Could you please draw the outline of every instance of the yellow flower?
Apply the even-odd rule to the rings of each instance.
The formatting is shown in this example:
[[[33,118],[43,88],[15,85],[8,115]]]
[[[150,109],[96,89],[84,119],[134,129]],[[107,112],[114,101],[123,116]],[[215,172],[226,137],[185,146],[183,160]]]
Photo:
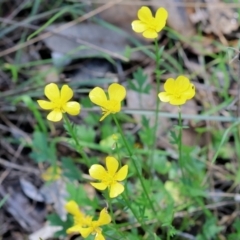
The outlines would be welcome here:
[[[51,167],[47,168],[47,170],[43,172],[41,176],[43,180],[48,181],[52,181],[57,180],[61,177],[62,171],[63,170],[59,167],[49,166]]]
[[[87,238],[90,234],[95,235],[95,240],[105,240],[104,236],[102,234],[102,229],[99,227],[101,226],[109,224],[111,221],[111,217],[108,213],[106,208],[102,209],[100,213],[99,219],[97,221],[93,221],[91,216],[85,216],[80,210],[76,202],[74,201],[69,201],[66,205],[65,207],[69,213],[73,215],[74,217],[74,226],[66,230],[68,234],[72,233],[76,233],[76,232],[81,234],[83,238]]]
[[[99,227],[101,226],[109,224],[111,221],[111,217],[108,213],[106,208],[105,208],[101,210],[99,218],[97,221],[89,221],[89,224],[84,227],[79,228],[79,232],[80,232],[83,238],[87,238],[90,234],[95,235],[95,239],[93,240],[105,240],[105,238],[102,234],[102,229]]]
[[[153,17],[151,11],[148,7],[144,6],[140,8],[138,12],[138,16],[139,20],[136,20],[132,22],[132,28],[135,32],[139,33],[143,33],[144,38],[148,38],[152,39],[158,37],[158,33],[165,27],[168,14],[167,10],[164,8],[159,8],[156,13],[155,17]]]
[[[114,83],[109,86],[108,91],[108,99],[103,89],[99,87],[95,87],[94,89],[90,91],[89,96],[90,100],[95,104],[101,107],[103,114],[103,115],[100,120],[101,121],[110,114],[114,114],[120,111],[121,109],[121,101],[125,98],[126,94],[126,90],[125,89],[122,85],[115,83]]]
[[[84,222],[85,214],[80,211],[79,207],[75,201],[71,200],[66,203],[65,208],[67,211],[69,213],[75,217],[75,218],[79,220],[77,221],[79,225],[81,225],[85,224]]]
[[[91,183],[92,186],[99,190],[105,190],[107,187],[109,190],[110,199],[116,197],[121,194],[124,190],[124,186],[120,183],[117,181],[123,181],[127,176],[128,171],[128,167],[129,166],[125,165],[118,170],[119,164],[117,160],[113,157],[109,156],[106,159],[106,166],[107,170],[102,166],[98,164],[93,164],[89,170],[89,173],[91,177],[100,181],[99,183]]]
[[[162,92],[158,94],[158,96],[162,102],[168,102],[173,105],[181,105],[185,104],[186,101],[193,98],[195,95],[195,87],[189,80],[189,79],[183,76],[180,76],[175,80],[172,78],[167,79],[167,80],[164,85],[164,88],[165,92]]]
[[[62,118],[62,113],[66,112],[71,115],[78,115],[80,112],[80,104],[77,102],[73,101],[69,101],[73,96],[73,92],[71,88],[67,85],[63,85],[60,92],[58,87],[55,83],[51,83],[47,85],[46,86],[44,91],[46,96],[50,101],[40,100],[37,101],[40,107],[44,109],[45,110],[53,110],[48,114],[47,119],[51,121],[56,122],[60,121]]]

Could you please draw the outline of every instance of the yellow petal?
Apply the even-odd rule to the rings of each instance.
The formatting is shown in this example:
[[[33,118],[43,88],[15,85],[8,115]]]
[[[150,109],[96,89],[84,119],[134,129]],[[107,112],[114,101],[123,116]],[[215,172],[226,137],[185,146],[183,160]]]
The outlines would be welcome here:
[[[99,233],[97,233],[94,240],[105,240],[105,238],[100,231]]]
[[[164,85],[164,89],[167,93],[172,94],[174,94],[175,93],[176,83],[174,79],[172,78],[168,78],[170,79],[167,79]]]
[[[80,216],[84,217],[83,213],[81,212],[78,205],[75,201],[71,200],[67,202],[65,206],[65,208],[67,211],[69,213],[75,216]]]
[[[124,186],[120,183],[116,182],[110,186],[110,198],[114,198],[121,194],[124,190]]]
[[[159,99],[163,102],[169,102],[170,100],[170,95],[166,92],[162,92],[158,94]]]
[[[63,85],[61,89],[61,97],[62,103],[65,103],[69,101],[73,96],[73,92],[71,88],[67,85]]]
[[[105,225],[110,223],[111,221],[111,217],[108,213],[107,209],[105,208],[101,210],[99,218],[97,222],[98,222],[99,226]]]
[[[128,165],[124,165],[124,166],[120,168],[120,169],[115,176],[114,180],[115,179],[117,181],[122,181],[127,177],[128,171]]]
[[[80,227],[79,230],[79,231],[83,238],[87,238],[93,231],[93,229],[91,227],[85,228]]]
[[[103,89],[98,87],[95,87],[94,89],[90,91],[89,96],[90,100],[95,104],[103,107],[106,105],[107,99],[106,95]]]
[[[126,91],[125,87],[124,87],[121,85],[117,83],[114,83],[110,85],[108,89],[109,98],[110,100],[114,100],[118,102],[121,102],[126,96]]]
[[[113,157],[109,156],[107,157],[106,158],[106,166],[108,173],[112,176],[114,176],[117,171],[117,170],[119,166],[119,162]]]
[[[105,183],[91,183],[93,182],[89,183],[95,188],[99,190],[104,190],[109,186]]]
[[[101,117],[99,121],[101,121],[105,119],[111,112],[109,111],[105,111],[105,112],[102,117]]]
[[[47,169],[47,170],[42,173],[41,176],[43,180],[47,181],[51,181],[56,180],[60,178],[62,173],[62,169],[60,167],[56,166],[52,166],[48,168]]]
[[[93,164],[89,170],[89,173],[91,177],[98,180],[102,180],[102,179],[107,177],[107,172],[104,167],[98,164],[94,164],[94,166]]]
[[[182,93],[186,91],[186,89],[187,91],[190,85],[190,83],[189,79],[184,76],[180,76],[176,79],[175,83],[176,87],[176,90],[178,93]]]
[[[53,103],[48,101],[42,100],[37,100],[38,103],[41,108],[45,110],[49,110],[53,109],[54,105]]]
[[[60,94],[58,86],[54,83],[49,83],[51,84],[46,85],[44,92],[47,98],[51,101],[60,101]]]
[[[182,96],[178,97],[172,96],[171,95],[169,103],[173,105],[177,105],[177,106],[185,104],[186,100],[187,99]]]
[[[57,122],[61,120],[62,118],[62,112],[59,110],[54,109],[54,110],[50,112],[47,116],[47,119],[50,121]]]
[[[64,111],[71,115],[78,115],[80,112],[80,105],[79,103],[74,101],[69,101],[71,102],[67,102],[63,107]]]
[[[158,9],[155,15],[155,17],[158,21],[165,20],[166,21],[168,17],[168,12],[164,7],[163,9],[162,7]]]
[[[68,228],[66,232],[68,233],[66,234],[79,233],[80,233],[79,229],[82,227],[79,225],[75,225],[75,226]]]
[[[152,29],[147,29],[147,30],[143,32],[143,36],[146,38],[153,39],[158,37],[158,35],[156,31]]]
[[[182,94],[184,98],[188,100],[193,98],[195,95],[195,86],[192,84],[190,84],[188,89],[183,93]]]
[[[132,22],[132,28],[135,32],[140,33],[144,31],[148,28],[146,24],[139,20],[136,20]]]
[[[157,32],[161,31],[165,26],[166,25],[166,21],[168,17],[168,13],[166,9],[164,8],[159,8],[156,13],[155,18],[157,28],[156,29]]]
[[[142,21],[146,23],[147,23],[152,20],[153,17],[151,11],[148,7],[144,6],[140,8],[138,12],[138,18]]]

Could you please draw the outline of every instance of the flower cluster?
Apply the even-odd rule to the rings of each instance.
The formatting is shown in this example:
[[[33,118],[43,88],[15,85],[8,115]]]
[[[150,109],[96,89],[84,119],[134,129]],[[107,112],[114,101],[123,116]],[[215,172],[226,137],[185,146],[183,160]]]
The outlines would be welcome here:
[[[109,224],[111,221],[111,217],[108,213],[106,208],[102,209],[99,216],[98,220],[93,220],[92,216],[88,216],[83,213],[79,208],[76,202],[74,201],[69,201],[66,205],[65,207],[68,213],[70,213],[74,218],[74,224],[71,228],[67,229],[67,233],[69,234],[74,233],[80,233],[83,238],[87,238],[90,234],[95,236],[95,240],[105,240],[105,237],[103,236],[101,226]]]
[[[93,187],[99,190],[107,190],[110,198],[118,197],[124,190],[124,186],[121,182],[127,178],[128,170],[128,164],[120,167],[117,159],[112,156],[107,156],[105,160],[106,168],[98,164],[93,164],[89,170],[89,175],[97,182],[89,182]],[[81,107],[79,103],[75,101],[70,101],[73,96],[73,90],[66,84],[59,90],[58,86],[54,83],[49,83],[45,88],[44,92],[49,101],[43,100],[37,100],[39,106],[45,110],[51,110],[47,117],[48,120],[55,122],[62,120],[63,114],[67,113],[74,116],[79,115]],[[85,239],[90,235],[95,235],[95,240],[105,240],[103,235],[101,226],[108,225],[111,221],[111,217],[108,213],[106,208],[101,210],[98,220],[93,220],[92,216],[85,215],[79,208],[75,201],[69,201],[66,205],[66,209],[73,217],[74,221],[74,225],[67,230],[67,234],[78,233]],[[121,105],[126,96],[126,91],[125,87],[117,83],[113,83],[108,88],[107,94],[101,87],[96,87],[89,92],[89,97],[92,102],[101,108],[102,114],[100,121],[104,120],[108,115],[117,113],[121,111]],[[195,96],[195,87],[186,76],[180,76],[175,79],[169,77],[163,86],[165,91],[158,94],[159,99],[163,102],[168,102],[173,105],[182,105]],[[168,14],[167,10],[163,8],[158,9],[154,18],[148,7],[144,6],[138,11],[138,20],[132,21],[132,27],[135,32],[142,33],[145,38],[157,38],[159,32],[165,27]],[[54,180],[61,177],[62,171],[58,166],[54,168],[50,167],[47,171],[43,173],[42,178],[46,180]],[[117,141],[118,135],[114,135],[114,141]]]

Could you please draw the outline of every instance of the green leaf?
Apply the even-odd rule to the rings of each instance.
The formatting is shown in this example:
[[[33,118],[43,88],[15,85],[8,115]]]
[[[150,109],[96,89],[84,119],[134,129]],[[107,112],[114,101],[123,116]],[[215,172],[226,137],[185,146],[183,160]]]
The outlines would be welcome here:
[[[217,225],[217,221],[215,217],[211,217],[207,219],[206,220],[203,226],[203,230],[202,234],[201,234],[197,236],[197,240],[207,240],[216,239],[217,234],[222,230],[225,228]]]
[[[4,195],[4,198],[0,200],[0,208],[4,205],[7,200],[9,196],[10,195],[6,195],[5,197]]]
[[[63,157],[61,158],[63,173],[64,176],[71,180],[81,180],[82,178],[81,173],[74,163],[73,164],[73,160],[71,158]]]
[[[96,198],[92,199],[89,198],[87,194],[85,189],[81,185],[77,186],[71,183],[68,183],[66,187],[67,191],[69,195],[68,200],[73,200],[82,206],[86,205],[91,206],[94,208],[92,209],[97,209],[99,206],[99,204]]]
[[[153,160],[153,169],[155,169],[158,173],[163,174],[167,174],[171,168],[171,163],[168,161],[167,160],[166,156],[158,155],[160,154],[155,154]]]
[[[90,143],[94,142],[96,134],[96,132],[92,127],[81,125],[76,125],[75,124],[74,129],[76,132],[76,136],[83,141]]]
[[[150,92],[151,86],[151,85],[147,83],[147,75],[145,74],[144,73],[143,69],[139,67],[136,72],[133,73],[133,76],[135,80],[134,83],[130,80],[128,80],[128,88],[130,88],[130,89],[140,93],[146,93],[146,94]]]
[[[32,150],[31,154],[30,152],[30,157],[37,162],[43,162],[45,161],[51,163],[55,162],[56,156],[55,150],[56,152],[56,150],[54,141],[48,141],[47,135],[41,132],[37,131],[35,131],[33,135]]]
[[[56,237],[65,236],[67,235],[66,232],[68,228],[72,227],[74,222],[73,221],[72,217],[69,214],[67,217],[66,221],[63,221],[58,215],[54,213],[55,214],[51,214],[47,216],[47,220],[49,221],[51,225],[55,226],[59,226],[63,228],[62,229],[58,231],[53,235]]]

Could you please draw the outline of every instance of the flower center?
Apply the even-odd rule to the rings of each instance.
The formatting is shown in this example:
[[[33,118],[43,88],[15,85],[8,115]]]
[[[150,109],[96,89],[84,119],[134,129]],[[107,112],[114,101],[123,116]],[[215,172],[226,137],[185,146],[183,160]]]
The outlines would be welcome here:
[[[154,31],[156,31],[157,25],[157,23],[155,19],[153,18],[152,17],[151,22],[150,20],[147,24],[150,29]]]
[[[108,174],[103,180],[103,182],[107,184],[108,186],[111,185],[116,182],[115,179],[115,175],[113,175],[113,176],[108,173]]]
[[[64,106],[61,101],[60,99],[58,100],[56,100],[52,102],[54,105],[54,109],[56,109],[64,113],[65,113]]]
[[[98,234],[101,233],[102,230],[99,226],[99,225],[98,221],[92,221],[91,225],[92,231],[92,235]]]
[[[119,107],[119,102],[115,100],[109,100],[108,103],[108,108],[107,106],[108,111],[113,112],[113,113],[119,111],[118,108],[119,108],[118,105]]]

